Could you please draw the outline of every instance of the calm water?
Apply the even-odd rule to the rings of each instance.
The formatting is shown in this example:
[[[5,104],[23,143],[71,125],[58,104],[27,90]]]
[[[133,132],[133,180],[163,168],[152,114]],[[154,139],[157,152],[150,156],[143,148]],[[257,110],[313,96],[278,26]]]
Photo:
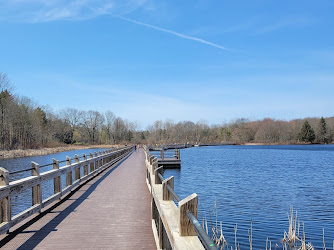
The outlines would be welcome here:
[[[0,167],[6,168],[9,172],[13,172],[25,169],[31,168],[31,161],[37,162],[40,166],[52,163],[52,159],[54,158],[60,161],[66,160],[66,156],[71,157],[73,163],[75,162],[74,159],[76,153],[80,158],[84,154],[88,155],[89,159],[89,153],[97,152],[106,150],[102,148],[100,149],[90,149],[76,150],[41,156],[35,156],[29,157],[0,160]],[[17,195],[12,195],[12,215],[15,215],[23,211],[31,206],[32,201],[31,199],[32,195],[31,188]],[[42,187],[42,194],[43,200],[54,194],[53,193],[53,180],[43,182]],[[21,179],[25,177],[31,176],[31,171],[26,171],[22,173],[10,174],[10,181]],[[52,166],[48,166],[39,168],[41,173],[52,169]],[[65,188],[65,181],[66,177],[64,174],[61,178],[61,189]],[[61,167],[66,165],[66,164],[65,162],[58,165]],[[81,177],[83,174],[83,170],[81,167]],[[72,179],[74,180],[74,170]]]
[[[253,221],[253,248],[258,249],[265,249],[266,243],[266,238],[270,236],[273,248],[283,238],[284,231],[288,231],[288,213],[292,204],[301,221],[305,223],[306,241],[311,242],[317,248],[322,248],[322,229],[325,229],[326,247],[332,249],[334,237],[334,145],[309,145],[305,146],[228,146],[181,149],[182,170],[165,170],[164,177],[175,176],[175,190],[182,199],[196,191],[200,200],[200,209],[206,210],[206,217],[210,217],[207,210],[211,209],[211,215],[217,201],[218,221],[223,221],[223,232],[230,246],[234,246],[234,228],[237,223],[237,236],[241,249],[249,249],[248,232],[252,218]],[[199,217],[203,216],[204,212],[199,212]]]

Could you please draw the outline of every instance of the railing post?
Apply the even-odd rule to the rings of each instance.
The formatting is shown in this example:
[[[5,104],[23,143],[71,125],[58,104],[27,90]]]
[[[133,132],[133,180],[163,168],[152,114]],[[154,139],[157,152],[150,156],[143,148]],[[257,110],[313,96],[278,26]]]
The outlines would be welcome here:
[[[99,168],[99,161],[97,160],[95,160],[94,166],[95,170]],[[95,157],[98,157],[98,155],[96,151],[94,154]]]
[[[10,222],[11,218],[11,201],[10,192],[9,188],[5,191],[6,193],[6,197],[1,200],[0,201],[0,207],[1,211],[0,216],[0,224],[3,223]],[[8,187],[9,185],[9,171],[8,171],[5,169],[0,167],[0,187]]]
[[[173,190],[174,188],[174,177],[172,176],[168,178],[163,181],[162,184],[163,200],[168,201],[166,200],[171,201],[173,201],[173,196],[169,190],[168,191],[167,185],[169,185]]]
[[[179,149],[175,149],[175,155],[176,159],[178,159],[179,161],[180,157],[180,150]]]
[[[58,176],[54,178],[54,194],[61,192],[61,178],[62,177]],[[53,159],[53,169],[58,170],[59,168],[59,161],[53,158],[52,161]]]
[[[73,182],[72,171],[71,171],[67,173],[66,178],[66,187],[70,186],[70,184],[71,186]],[[66,165],[69,166],[71,165],[71,158],[67,156],[66,157]]]
[[[159,214],[159,226],[158,224],[159,230],[159,236],[158,234],[159,240],[159,247],[161,250],[163,246],[163,242],[162,229],[163,229],[162,220]]]
[[[161,184],[161,181],[158,175],[159,173],[162,174],[163,172],[163,166],[159,166],[161,167],[156,168],[154,172],[155,180],[155,184]]]
[[[42,194],[41,185],[39,184],[35,185],[37,186],[32,187],[32,206],[39,205],[37,204],[42,204]],[[36,162],[31,162],[31,166],[32,168],[31,172],[31,176],[40,176],[40,173],[39,164],[35,163]],[[40,206],[40,210],[41,212],[41,208]]]
[[[84,176],[88,175],[88,165],[86,165],[88,164],[84,165],[83,172]],[[86,154],[83,154],[83,161],[87,161],[87,157]]]
[[[75,181],[79,180],[80,178],[81,173],[80,172],[80,167],[79,167],[75,169]],[[75,154],[75,163],[79,163],[80,162],[79,157],[79,156]]]
[[[188,210],[193,213],[193,214],[197,219],[198,217],[198,198],[196,193],[195,193],[182,200],[178,203],[179,211],[179,232],[180,236],[196,236],[198,235],[187,215],[187,210]]]
[[[102,157],[99,161],[99,169],[103,164],[103,162]],[[99,156],[102,156],[102,154],[100,150],[99,152]]]
[[[94,170],[94,162],[91,162],[90,165],[90,172],[93,172]],[[93,157],[93,155],[91,152],[90,154],[90,159],[94,158]]]
[[[152,163],[152,173],[154,174],[155,169],[158,168],[158,159],[156,158],[154,158],[154,161]]]

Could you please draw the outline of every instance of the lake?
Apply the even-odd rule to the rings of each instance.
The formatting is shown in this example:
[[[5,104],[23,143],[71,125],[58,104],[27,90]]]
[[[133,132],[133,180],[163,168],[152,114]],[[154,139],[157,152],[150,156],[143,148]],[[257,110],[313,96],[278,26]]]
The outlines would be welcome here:
[[[165,178],[172,175],[175,177],[175,190],[182,199],[195,192],[199,195],[199,218],[204,217],[204,210],[209,219],[209,208],[211,212],[211,219],[215,220],[213,212],[217,203],[218,221],[222,221],[224,234],[230,246],[234,246],[234,228],[237,223],[237,238],[241,249],[249,249],[248,232],[253,219],[253,249],[265,249],[267,236],[271,238],[273,249],[277,243],[281,249],[280,241],[284,235],[284,231],[288,231],[288,213],[292,204],[301,222],[305,223],[306,240],[314,245],[317,249],[322,249],[322,230],[325,229],[326,246],[332,248],[334,237],[334,145],[299,145],[297,146],[223,146],[190,148],[181,150],[182,170],[165,170],[164,174]],[[62,161],[68,156],[74,159],[75,154],[79,155],[93,153],[102,149],[88,149],[82,150],[69,151],[50,155],[1,160],[0,165],[11,172],[30,168],[31,160],[43,165],[51,163],[53,158]],[[13,210],[13,216],[31,206],[31,188],[18,196],[12,196]],[[43,182],[43,200],[53,193],[53,182]],[[11,180],[19,179],[30,175],[30,171],[11,175]],[[52,165],[41,168],[41,172],[52,169]],[[62,189],[65,184],[65,176],[62,176]],[[64,166],[65,162],[59,165]]]
[[[105,148],[99,148],[97,149],[87,149],[67,151],[54,154],[39,156],[35,156],[19,158],[8,159],[0,160],[0,167],[7,169],[10,172],[14,172],[22,170],[31,168],[31,162],[33,161],[37,163],[41,166],[46,165],[52,163],[52,159],[54,158],[57,160],[62,161],[66,160],[66,156],[68,156],[72,159],[72,163],[75,162],[74,158],[76,153],[80,158],[85,154],[89,156],[89,152],[93,153],[101,151],[106,150]],[[23,211],[31,206],[32,200],[31,202],[32,193],[31,189],[28,189],[18,195],[12,195],[11,199],[12,205],[12,214],[13,216]],[[53,193],[53,180],[49,180],[42,183],[42,196],[43,200],[54,194]],[[10,174],[10,181],[21,179],[25,177],[31,176],[31,171],[27,171],[15,174]],[[40,168],[40,173],[42,173],[53,169],[53,166],[46,166]],[[61,175],[61,188],[64,189],[65,185],[66,175]],[[65,166],[67,164],[64,162],[59,164],[59,167]],[[81,168],[81,176],[83,176],[83,168]],[[73,180],[75,173],[73,170]]]
[[[332,248],[334,237],[334,145],[290,145],[286,146],[231,146],[197,147],[180,150],[182,163],[181,170],[165,170],[164,177],[174,176],[174,182],[175,190],[180,197],[184,198],[193,193],[197,193],[199,197],[199,218],[204,217],[204,210],[207,218],[211,209],[211,220],[215,221],[215,202],[217,205],[218,221],[222,221],[224,235],[230,247],[234,245],[234,228],[237,223],[237,238],[241,249],[249,249],[248,230],[253,219],[253,249],[265,249],[267,237],[270,237],[274,249],[277,243],[280,249],[282,245],[278,242],[284,237],[284,231],[288,231],[288,214],[292,205],[297,214],[301,224],[300,234],[302,237],[302,222],[305,222],[306,243],[310,242],[317,248],[322,248],[322,230],[325,229],[326,246]]]

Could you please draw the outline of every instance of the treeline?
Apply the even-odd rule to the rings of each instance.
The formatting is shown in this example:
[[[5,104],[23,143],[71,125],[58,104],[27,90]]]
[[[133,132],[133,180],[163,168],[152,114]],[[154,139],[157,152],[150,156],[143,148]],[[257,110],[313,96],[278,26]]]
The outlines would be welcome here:
[[[30,98],[17,96],[13,92],[8,77],[0,72],[0,149],[21,149],[59,146],[65,144],[124,144],[180,143],[235,143],[239,144],[248,143],[267,143],[288,144],[305,142],[328,143],[333,142],[334,122],[334,117],[326,118],[312,118],[289,121],[274,120],[269,118],[258,121],[250,121],[246,119],[238,119],[230,123],[219,125],[209,125],[203,119],[195,123],[191,121],[186,121],[175,123],[171,120],[157,121],[146,129],[141,131],[136,123],[117,117],[111,110],[104,113],[96,111],[83,111],[71,108],[64,109],[56,112],[47,107],[41,107]]]
[[[242,118],[226,124],[220,125],[209,125],[204,121],[199,121],[196,123],[189,121],[180,122],[175,124],[170,120],[164,121],[156,121],[154,125],[150,126],[146,132],[146,141],[149,143],[170,143],[179,142],[184,143],[189,142],[194,144],[199,143],[234,143],[238,144],[251,143],[280,144],[313,143],[330,143],[333,141],[334,125],[334,117],[328,118],[314,118],[300,119],[289,121],[276,120],[268,118],[257,121],[252,121]]]
[[[54,112],[47,107],[41,107],[30,98],[14,95],[7,75],[0,72],[0,149],[23,149],[32,148],[51,147],[58,146],[62,144],[72,144],[76,143],[85,144],[114,144],[132,142],[136,133],[137,127],[136,123],[115,116],[113,112],[109,111],[102,113],[93,110],[87,111],[82,111],[71,108],[63,109],[58,112]]]

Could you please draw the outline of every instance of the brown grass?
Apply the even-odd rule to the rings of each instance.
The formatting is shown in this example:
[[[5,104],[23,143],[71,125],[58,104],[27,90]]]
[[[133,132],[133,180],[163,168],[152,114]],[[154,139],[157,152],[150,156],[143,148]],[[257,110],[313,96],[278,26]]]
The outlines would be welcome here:
[[[71,145],[69,146],[56,147],[50,148],[33,149],[29,149],[21,150],[23,149],[13,150],[0,150],[0,159],[4,159],[15,158],[33,156],[45,155],[74,150],[86,149],[95,148],[104,148],[119,147],[124,145]]]

